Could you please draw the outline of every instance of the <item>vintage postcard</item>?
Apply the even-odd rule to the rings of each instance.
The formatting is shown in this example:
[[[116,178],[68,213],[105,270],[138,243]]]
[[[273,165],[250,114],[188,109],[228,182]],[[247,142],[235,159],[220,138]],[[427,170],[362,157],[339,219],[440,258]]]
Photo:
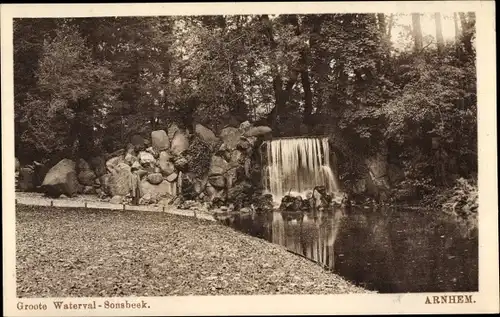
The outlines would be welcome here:
[[[496,84],[495,2],[491,1],[370,2],[208,3],[1,5],[3,253],[3,300],[5,316],[94,316],[335,314],[482,313],[499,312]]]

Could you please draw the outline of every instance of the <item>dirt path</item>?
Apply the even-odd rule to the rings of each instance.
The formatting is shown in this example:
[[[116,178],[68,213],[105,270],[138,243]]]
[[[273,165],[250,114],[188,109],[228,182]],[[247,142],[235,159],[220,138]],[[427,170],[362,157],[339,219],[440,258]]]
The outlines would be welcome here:
[[[42,194],[38,193],[16,192],[16,198],[17,204],[22,205],[47,206],[62,207],[88,208],[97,209],[122,210],[127,210],[163,212],[171,214],[194,217],[207,220],[216,221],[211,214],[200,212],[196,212],[192,210],[183,210],[173,207],[175,206],[151,205],[135,206],[131,205],[115,204],[105,201],[101,201],[94,195],[81,195],[70,198],[63,196],[56,199],[52,199],[47,197]]]

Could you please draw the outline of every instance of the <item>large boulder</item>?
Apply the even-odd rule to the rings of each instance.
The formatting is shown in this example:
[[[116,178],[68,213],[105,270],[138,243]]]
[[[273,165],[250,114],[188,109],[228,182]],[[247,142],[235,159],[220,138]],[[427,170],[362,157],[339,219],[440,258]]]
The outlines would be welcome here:
[[[163,175],[160,173],[152,173],[147,176],[147,179],[151,184],[156,185],[160,184],[163,180]]]
[[[34,189],[35,188],[34,181],[34,169],[30,166],[28,167],[21,167],[19,171],[18,182],[18,187],[20,191],[30,191]]]
[[[246,132],[252,128],[252,124],[249,121],[245,121],[240,124],[239,129],[241,133],[245,133]]]
[[[170,125],[167,130],[167,133],[170,141],[172,141],[176,133],[180,130],[178,126],[174,123]]]
[[[143,166],[154,166],[156,161],[154,157],[151,153],[143,151],[140,151],[138,155],[139,163]]]
[[[76,171],[76,164],[74,161],[67,159],[63,159],[53,167],[49,171],[46,176],[42,184],[42,188],[43,192],[52,197],[58,197],[63,194],[69,197],[73,196],[78,192],[79,186]]]
[[[86,186],[91,186],[93,185],[95,180],[97,177],[95,173],[91,170],[81,170],[79,174],[78,175],[78,182],[83,185]]]
[[[228,149],[235,149],[240,140],[242,135],[241,131],[237,128],[231,127],[225,127],[227,128],[222,129],[220,135],[220,137]]]
[[[255,137],[256,137],[268,134],[272,132],[272,130],[270,127],[264,126],[259,126],[251,128],[246,132],[245,131],[244,136]]]
[[[143,197],[147,195],[149,199],[150,198],[156,201],[160,200],[162,198],[168,198],[176,196],[176,184],[167,182],[168,181],[162,181],[159,185],[154,185],[150,183],[144,178],[140,183],[140,191]]]
[[[226,180],[224,176],[220,175],[211,175],[213,176],[209,176],[208,180],[211,185],[215,188],[216,188],[220,189],[225,188],[226,182]]]
[[[209,175],[221,175],[225,173],[228,170],[229,166],[228,162],[223,158],[217,155],[213,155],[215,156],[212,156],[209,171]]]
[[[175,172],[175,167],[173,163],[171,161],[171,156],[168,152],[164,151],[161,151],[159,155],[158,164],[160,168],[163,175],[167,176]]]
[[[188,149],[189,145],[189,141],[188,137],[185,133],[180,130],[178,130],[175,134],[172,140],[171,145],[171,152],[175,155],[179,155],[181,154]]]
[[[195,134],[199,136],[202,140],[208,143],[214,143],[218,142],[219,139],[216,136],[213,131],[204,126],[200,124],[196,124],[195,127]]]
[[[167,133],[163,130],[159,130],[151,132],[152,147],[156,150],[158,151],[167,150],[170,146],[170,142]]]
[[[131,167],[125,163],[119,163],[116,167],[114,171],[110,175],[108,182],[108,194],[111,196],[119,195],[124,196],[131,194],[134,187],[135,178],[131,171]]]
[[[106,168],[106,163],[105,159],[101,156],[95,156],[97,157],[92,157],[89,161],[89,163],[92,169],[95,173],[97,177],[99,177],[105,174],[106,174],[107,169]]]
[[[121,163],[124,163],[125,161],[123,156],[116,156],[111,158],[107,161],[106,162],[106,167],[108,171],[112,173],[116,168],[117,165]]]

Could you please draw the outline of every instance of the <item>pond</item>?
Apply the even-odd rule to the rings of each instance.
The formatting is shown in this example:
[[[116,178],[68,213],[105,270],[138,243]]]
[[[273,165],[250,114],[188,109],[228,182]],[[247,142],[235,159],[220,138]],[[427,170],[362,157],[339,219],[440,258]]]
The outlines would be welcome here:
[[[478,291],[478,245],[477,230],[465,232],[454,220],[448,218],[439,211],[434,212],[391,208],[374,211],[370,209],[351,208],[347,209],[339,209],[309,213],[274,212],[263,214],[230,214],[217,216],[218,221],[237,230],[285,247],[290,251],[313,261],[338,274],[360,286],[383,293]]]

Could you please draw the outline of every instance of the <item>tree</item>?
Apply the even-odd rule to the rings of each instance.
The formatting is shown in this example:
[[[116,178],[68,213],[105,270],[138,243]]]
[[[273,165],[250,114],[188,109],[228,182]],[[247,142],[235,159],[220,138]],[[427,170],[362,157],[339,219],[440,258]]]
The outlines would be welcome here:
[[[412,26],[414,42],[414,50],[417,52],[421,51],[423,47],[423,41],[421,25],[420,20],[420,14],[418,13],[412,13]]]
[[[444,48],[444,40],[442,30],[441,18],[441,14],[437,12],[433,14],[435,15],[434,16],[436,27],[436,37],[438,52],[442,52]]]

